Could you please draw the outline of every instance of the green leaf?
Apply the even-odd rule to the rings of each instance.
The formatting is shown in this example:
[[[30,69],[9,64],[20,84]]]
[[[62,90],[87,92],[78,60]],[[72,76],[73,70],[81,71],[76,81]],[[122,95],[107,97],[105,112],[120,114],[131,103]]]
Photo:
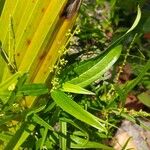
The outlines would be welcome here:
[[[24,85],[20,88],[20,89],[17,94],[17,96],[21,95],[34,96],[41,96],[39,95],[47,94],[49,91],[47,87],[43,84],[26,84]]]
[[[95,58],[93,58],[80,62],[76,64],[75,65],[74,67],[73,65],[73,70],[75,73],[75,74],[79,75],[83,73],[88,70],[100,61],[100,60],[107,54],[103,53],[101,54]]]
[[[8,150],[12,149],[14,150],[18,150],[19,148],[23,143],[26,139],[31,133],[34,129],[35,127],[35,125],[26,123],[25,121],[21,126],[16,132],[15,134],[11,139],[4,149],[4,150]]]
[[[59,141],[60,145],[61,150],[66,150],[67,148],[67,123],[62,121],[60,121],[61,131],[61,132],[63,135],[64,136],[60,136],[59,140],[60,142]]]
[[[8,134],[6,134],[0,133],[0,140],[6,142],[8,142],[11,138],[12,136]]]
[[[69,123],[70,124],[81,131],[82,133],[82,135],[83,133],[85,138],[86,136],[86,140],[89,140],[89,134],[87,132],[87,126],[84,125],[84,123],[78,120],[74,120],[66,118],[61,118],[58,120]]]
[[[20,77],[19,76],[18,81],[10,95],[10,96],[7,102],[4,107],[4,110],[8,110],[13,106],[11,105],[17,101],[17,97],[16,99],[18,91],[24,84],[27,78],[27,73],[25,73]]]
[[[137,15],[135,20],[133,24],[129,30],[119,38],[110,45],[107,49],[108,50],[112,49],[112,48],[122,41],[123,41],[124,38],[132,31],[133,31],[138,24],[141,18],[141,11],[139,5],[137,8]]]
[[[145,76],[146,72],[150,69],[150,60],[148,60],[148,61],[141,70],[141,71],[138,76],[134,79],[128,82],[122,86],[122,91],[123,89],[125,94],[126,92],[126,94],[132,90],[140,81],[140,79],[141,81],[144,76]]]
[[[48,128],[45,128],[43,133],[42,131],[42,136],[40,144],[39,148],[40,146],[40,149],[42,149],[46,140],[46,139],[48,132]]]
[[[12,119],[16,119],[16,115],[13,114],[5,116],[1,116],[3,115],[1,112],[0,125],[0,126],[7,123],[8,122],[14,120]]]
[[[85,110],[79,105],[75,102],[69,97],[64,93],[63,92],[58,90],[55,90],[51,92],[51,95],[53,99],[56,103],[59,106],[65,111],[76,118],[86,123],[103,132],[107,132],[107,131],[104,124],[103,124],[99,122],[99,118],[96,117]]]
[[[48,129],[52,131],[54,131],[53,127],[51,126],[40,117],[36,114],[35,113],[32,117],[33,121],[36,123],[41,125],[42,126],[43,126]]]
[[[16,94],[16,98],[26,96],[39,96],[45,94],[47,94],[49,91],[47,87],[43,84],[26,84],[19,88]],[[0,89],[0,98],[3,103],[3,104],[7,104],[6,103],[8,100],[10,96],[12,91],[7,89],[4,90],[3,88],[2,91]],[[15,84],[12,84],[12,87],[15,87]],[[10,86],[11,88],[11,85]]]
[[[135,29],[135,28],[138,24],[140,20],[141,16],[141,11],[139,5],[137,7],[137,15],[135,20],[133,24],[130,29],[126,32],[126,34],[130,32]]]
[[[146,130],[149,130],[150,132],[150,127],[144,124],[142,120],[139,119],[134,117],[134,116],[127,113],[122,110],[121,112],[117,110],[113,109],[115,110],[112,110],[115,114],[121,116],[126,119],[130,121],[135,124],[139,125]]]
[[[62,89],[61,90],[65,92],[69,92],[79,94],[85,94],[90,95],[94,95],[96,94],[83,88],[77,85],[75,85],[67,82],[62,85]]]
[[[113,51],[112,49],[117,46],[120,42],[122,42],[129,33],[134,30],[137,25],[138,24],[141,17],[141,11],[139,7],[139,5],[137,9],[138,13],[137,11],[137,16],[133,24],[129,30],[119,38],[115,41],[106,49],[104,53],[101,54],[95,58],[92,58],[88,60],[86,60],[78,64],[74,64],[73,66],[70,66],[69,72],[70,70],[72,71],[73,69],[73,73],[77,74],[75,75],[80,75],[82,74],[91,68],[99,62],[104,57],[111,51]],[[71,81],[70,83],[72,83]]]
[[[149,107],[150,107],[150,94],[148,92],[144,92],[140,94],[139,93],[138,98],[140,101],[141,102],[145,105]]]
[[[107,70],[111,68],[114,63],[116,62],[119,57],[121,53],[122,47],[120,44],[119,46],[118,46],[114,48],[110,51],[96,64],[85,72],[70,81],[68,81],[69,83],[78,85],[82,87],[84,87],[90,84],[94,81],[100,78]]]
[[[11,87],[12,84],[16,84],[18,77],[22,76],[21,75],[21,73],[19,72],[16,73],[11,76],[11,77],[6,80],[4,81],[6,82],[2,82],[0,85],[0,91],[2,91],[8,89],[10,85]]]
[[[85,149],[83,148],[93,149],[93,148],[105,150],[115,150],[113,148],[106,145],[102,144],[98,142],[89,141],[87,142],[86,141],[87,140],[77,136],[71,136],[71,137],[74,142],[71,143],[71,148],[78,149]],[[79,144],[77,144],[73,143],[75,142]],[[84,144],[85,142],[86,142],[86,144]]]

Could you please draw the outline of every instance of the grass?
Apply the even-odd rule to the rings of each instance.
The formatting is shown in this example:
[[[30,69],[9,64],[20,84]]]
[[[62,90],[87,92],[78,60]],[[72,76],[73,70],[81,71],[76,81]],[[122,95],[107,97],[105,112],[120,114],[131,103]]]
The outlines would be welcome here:
[[[44,4],[39,0],[35,2],[27,1],[14,1],[15,7],[13,7],[12,2],[6,0],[4,6],[0,8],[2,10],[0,21],[0,39],[1,43],[0,48],[1,55],[0,60],[2,69],[0,73],[0,149],[60,149],[64,150],[69,149],[100,149],[113,150],[113,146],[109,143],[122,120],[125,119],[139,125],[148,131],[150,128],[144,125],[140,117],[150,117],[149,113],[143,109],[139,111],[127,109],[125,104],[128,97],[128,93],[138,90],[137,96],[145,106],[149,106],[147,94],[149,87],[149,70],[150,68],[149,53],[146,47],[149,43],[147,39],[143,42],[143,35],[149,31],[147,25],[149,18],[142,15],[147,1],[141,1],[138,6],[135,2],[125,8],[120,5],[121,1],[110,0],[110,2],[97,0],[92,3],[85,0],[82,3],[79,16],[76,21],[77,14],[75,13],[68,18],[61,15],[62,11],[68,4],[66,0],[60,1],[46,0]],[[134,20],[125,20],[132,14],[131,7],[134,12]],[[124,71],[125,66],[129,63],[131,66]],[[140,91],[140,86],[144,86],[145,91]],[[139,65],[137,59],[139,60],[141,67],[135,70]],[[138,49],[139,54],[133,52]],[[130,68],[134,71],[130,74]],[[128,145],[128,140],[124,147]],[[1,5],[5,2],[0,1]],[[130,78],[131,74],[135,77]],[[140,24],[144,23],[144,27]],[[70,49],[73,49],[72,54]]]

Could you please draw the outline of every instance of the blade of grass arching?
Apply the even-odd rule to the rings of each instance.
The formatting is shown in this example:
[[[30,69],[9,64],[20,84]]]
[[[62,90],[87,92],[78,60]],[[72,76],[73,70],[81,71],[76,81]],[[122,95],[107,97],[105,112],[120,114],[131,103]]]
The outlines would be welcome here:
[[[44,113],[46,113],[50,111],[55,107],[56,103],[55,102],[51,102],[53,103],[49,104],[47,108],[45,108]]]
[[[88,70],[77,77],[73,79],[70,81],[68,81],[69,83],[78,85],[82,87],[84,87],[90,84],[101,77],[106,71],[112,67],[112,65],[116,62],[119,57],[121,53],[122,47],[120,44],[119,46],[118,46],[114,48],[110,51],[96,64]]]
[[[60,136],[59,139],[59,143],[60,147],[62,150],[66,150],[67,148],[67,123],[62,121],[60,121],[60,128],[61,132],[63,135],[64,136]]]
[[[141,11],[139,5],[137,7],[137,15],[135,20],[133,24],[129,30],[123,35],[111,44],[106,50],[110,50],[111,49],[121,42],[131,31],[133,31],[138,24],[141,18]]]
[[[51,95],[53,99],[56,103],[59,106],[65,111],[76,118],[82,121],[83,122],[87,123],[88,125],[92,126],[97,129],[101,131],[102,132],[107,132],[107,129],[106,129],[104,124],[102,123],[106,122],[104,120],[101,124],[99,121],[99,119],[85,110],[79,105],[75,102],[69,97],[64,93],[62,91],[56,90],[51,92]]]
[[[21,96],[38,96],[46,94],[48,94],[49,91],[47,87],[43,84],[26,84],[22,86],[18,91],[17,95],[18,97]]]
[[[72,69],[70,70],[73,71],[76,75],[80,75],[91,68],[93,66],[99,62],[99,61],[107,54],[103,53],[101,54],[95,58],[92,58],[78,63],[74,64],[73,63],[73,67],[71,66]]]

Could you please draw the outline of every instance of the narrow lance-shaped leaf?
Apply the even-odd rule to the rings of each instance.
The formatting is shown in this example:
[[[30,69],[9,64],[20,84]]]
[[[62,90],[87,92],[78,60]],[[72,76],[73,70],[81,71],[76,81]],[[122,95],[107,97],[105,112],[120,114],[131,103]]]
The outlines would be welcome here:
[[[98,56],[95,58],[90,59],[82,62],[80,63],[73,69],[75,73],[79,75],[85,72],[90,68],[92,67],[102,59],[102,57],[103,57],[110,51],[111,51],[112,48],[116,47],[119,43],[123,41],[126,36],[132,31],[133,31],[139,22],[141,17],[141,12],[139,6],[138,7],[137,11],[137,16],[133,24],[129,30],[128,28],[128,31],[115,41],[107,48],[106,49],[104,53],[102,54],[99,55],[101,56]]]
[[[60,121],[61,131],[61,133],[65,136],[61,136],[59,140],[59,144],[61,149],[64,150],[68,149],[67,148],[67,123],[62,121]]]
[[[96,117],[85,110],[79,105],[75,102],[69,97],[64,93],[62,91],[56,90],[51,92],[51,95],[53,99],[56,103],[59,106],[65,111],[76,118],[90,125],[91,126],[96,127],[94,128],[101,130],[99,131],[107,132],[107,131],[104,124],[103,124],[99,122],[99,118]],[[104,121],[103,121],[103,122],[107,123]]]
[[[116,62],[119,57],[121,53],[122,47],[120,44],[119,46],[118,46],[114,48],[108,53],[96,64],[88,70],[83,73],[78,77],[75,78],[70,81],[68,81],[69,83],[78,85],[82,87],[84,87],[90,84],[94,81],[100,78],[106,71],[112,67],[112,65]]]
[[[141,11],[139,6],[137,6],[137,15],[135,20],[133,24],[129,30],[126,30],[128,31],[124,34],[110,45],[107,49],[108,50],[112,49],[112,48],[122,41],[131,31],[133,31],[138,24],[141,18]]]
[[[62,85],[62,89],[61,90],[65,92],[69,92],[79,94],[85,94],[90,95],[94,95],[96,94],[83,88],[77,85],[75,85],[67,82]]]

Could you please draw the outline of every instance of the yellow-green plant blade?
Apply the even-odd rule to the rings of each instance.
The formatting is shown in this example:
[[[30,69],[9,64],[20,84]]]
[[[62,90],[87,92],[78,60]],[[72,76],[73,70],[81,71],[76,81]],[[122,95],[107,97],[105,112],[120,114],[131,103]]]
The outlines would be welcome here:
[[[35,33],[31,43],[30,44],[27,51],[24,56],[22,61],[19,67],[19,70],[24,71],[29,70],[31,66],[34,61],[34,60],[40,51],[49,33],[49,37],[51,35],[57,22],[59,19],[59,14],[64,4],[65,0],[60,1],[58,0],[54,0],[56,1],[51,1],[48,8],[47,9],[38,27],[36,32]],[[26,61],[29,60],[31,61]]]
[[[41,82],[44,78],[44,82],[48,77],[50,73],[53,69],[56,62],[60,57],[63,53],[65,49],[66,45],[65,44],[67,41],[69,37],[67,36],[67,32],[71,29],[74,23],[75,19],[75,17],[73,17],[72,20],[61,19],[58,23],[54,31],[56,33],[54,33],[50,43],[50,49],[48,46],[48,51],[47,55],[39,55],[37,59],[39,60],[39,63],[36,69],[35,67],[36,65],[37,64],[33,65],[34,68],[31,68],[30,72],[34,72],[32,71],[35,70],[35,72],[31,78],[31,80],[34,79],[34,82]]]

